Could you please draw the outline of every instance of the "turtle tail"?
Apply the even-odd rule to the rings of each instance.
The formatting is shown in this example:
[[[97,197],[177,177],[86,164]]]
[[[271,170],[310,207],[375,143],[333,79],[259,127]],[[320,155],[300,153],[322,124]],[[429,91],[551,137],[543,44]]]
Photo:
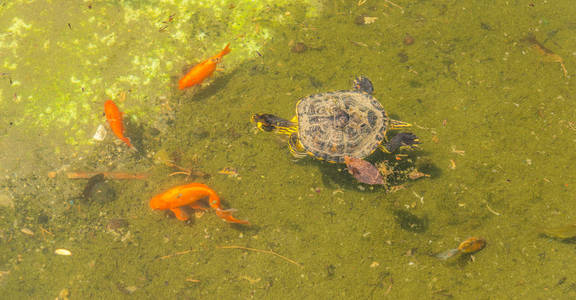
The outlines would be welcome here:
[[[402,132],[399,133],[383,145],[378,146],[385,152],[390,153],[394,152],[400,148],[414,148],[420,143],[419,139],[415,134]]]

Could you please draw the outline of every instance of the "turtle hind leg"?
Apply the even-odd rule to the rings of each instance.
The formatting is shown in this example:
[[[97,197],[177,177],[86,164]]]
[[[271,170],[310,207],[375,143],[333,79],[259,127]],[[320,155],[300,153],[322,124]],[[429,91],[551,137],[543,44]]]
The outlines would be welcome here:
[[[408,123],[396,120],[390,119],[389,120],[389,129],[393,130],[410,127],[413,126],[409,123]]]
[[[289,148],[292,155],[297,158],[300,159],[307,156],[307,153],[304,148],[300,142],[298,138],[298,134],[296,133],[292,133],[289,138]]]
[[[402,147],[414,148],[414,146],[420,143],[418,138],[415,134],[402,132],[396,135],[385,144],[380,146],[381,149],[386,152],[391,153]]]
[[[372,94],[374,90],[373,84],[372,83],[368,78],[363,76],[358,76],[354,81],[353,87],[354,89],[368,94]]]

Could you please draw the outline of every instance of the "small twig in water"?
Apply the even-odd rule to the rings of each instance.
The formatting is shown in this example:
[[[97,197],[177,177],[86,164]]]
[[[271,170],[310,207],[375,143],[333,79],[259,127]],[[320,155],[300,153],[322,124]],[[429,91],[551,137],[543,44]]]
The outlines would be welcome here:
[[[424,198],[425,197],[421,196],[414,191],[412,191],[414,196],[419,199],[422,204],[424,204]]]
[[[458,154],[456,155],[464,156],[465,154],[465,150],[458,150],[457,151],[456,146],[452,145],[451,148],[451,153]]]
[[[487,203],[486,205],[487,209],[492,213],[498,216],[502,215],[500,214],[502,213],[497,212],[491,208]]]
[[[391,276],[390,278],[390,283],[384,295],[387,296],[391,291],[393,284],[393,280]]]
[[[136,173],[114,172],[65,172],[65,176],[69,179],[89,179],[94,176],[99,174],[103,174],[106,179],[144,179],[148,177],[148,174],[144,173]],[[49,172],[47,177],[54,178],[59,174],[56,172]]]
[[[390,4],[395,7],[401,10],[402,14],[404,14],[404,10],[403,7],[400,6],[391,1],[387,0],[385,0],[385,2]]]
[[[55,235],[51,232],[47,230],[40,225],[39,224],[39,228],[40,228],[43,239],[46,240],[45,233],[50,235],[53,236]]]
[[[568,77],[568,73],[563,60],[561,56],[555,53],[551,50],[547,48],[542,44],[533,36],[530,36],[524,39],[529,43],[531,48],[538,53],[543,57],[545,61],[559,63],[565,77]]]
[[[193,250],[187,250],[185,251],[177,252],[172,254],[160,257],[158,258],[164,260],[165,259],[170,258],[175,256],[180,255],[186,254],[192,251]]]
[[[270,250],[264,250],[240,246],[236,246],[232,245],[233,246],[218,246],[218,248],[227,249],[239,249],[257,252],[266,253],[274,255],[279,257],[285,260],[302,268],[303,268],[303,266],[297,262],[293,260],[279,254]]]

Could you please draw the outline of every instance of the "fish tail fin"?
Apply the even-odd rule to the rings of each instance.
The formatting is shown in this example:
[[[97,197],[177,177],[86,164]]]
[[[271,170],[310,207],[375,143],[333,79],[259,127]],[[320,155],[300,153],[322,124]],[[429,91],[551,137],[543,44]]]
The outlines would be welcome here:
[[[456,247],[456,249],[450,249],[440,253],[439,253],[434,256],[440,259],[445,260],[451,257],[452,257],[458,253],[459,253],[459,251]]]
[[[228,43],[225,47],[219,54],[218,56],[221,57],[231,52],[231,49],[229,47],[230,43]]]
[[[131,144],[131,140],[127,137],[124,137],[120,139],[130,148],[134,148],[135,150],[135,147]]]
[[[232,216],[231,212],[235,211],[235,209],[225,209],[227,210],[219,209],[215,209],[215,211],[218,216],[219,217],[227,222],[233,223],[244,224],[250,224],[248,221],[244,220],[237,219]]]

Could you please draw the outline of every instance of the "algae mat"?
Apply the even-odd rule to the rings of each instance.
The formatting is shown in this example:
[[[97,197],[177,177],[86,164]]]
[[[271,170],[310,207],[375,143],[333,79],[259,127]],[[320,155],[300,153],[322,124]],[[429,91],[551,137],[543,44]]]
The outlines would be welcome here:
[[[570,228],[576,222],[574,172],[576,133],[575,87],[576,27],[571,19],[576,10],[570,1],[481,3],[472,4],[455,1],[187,1],[146,2],[128,1],[0,1],[0,184],[0,289],[5,298],[121,298],[130,295],[143,298],[422,298],[573,298],[576,294],[573,240],[542,236],[542,228]],[[375,83],[374,95],[394,118],[410,122],[423,145],[401,159],[422,167],[432,177],[409,181],[388,191],[355,183],[344,167],[307,159],[296,161],[290,156],[285,139],[259,132],[250,121],[252,113],[273,113],[289,119],[299,98],[324,91],[348,89],[356,75],[365,75]],[[185,223],[148,207],[149,198],[164,190],[193,181],[205,182],[222,196],[224,208],[236,208],[235,217],[251,220],[251,226],[229,225],[208,210]],[[185,69],[217,53],[229,42],[232,50],[206,85],[180,92],[174,87]],[[130,151],[109,132],[102,142],[92,138],[99,125],[104,125],[103,102],[112,98],[125,114],[126,132],[138,150]],[[436,256],[474,235],[487,241],[484,250],[440,260]],[[143,174],[146,179],[67,179],[69,173]],[[377,153],[371,161],[395,160],[395,156]]]

